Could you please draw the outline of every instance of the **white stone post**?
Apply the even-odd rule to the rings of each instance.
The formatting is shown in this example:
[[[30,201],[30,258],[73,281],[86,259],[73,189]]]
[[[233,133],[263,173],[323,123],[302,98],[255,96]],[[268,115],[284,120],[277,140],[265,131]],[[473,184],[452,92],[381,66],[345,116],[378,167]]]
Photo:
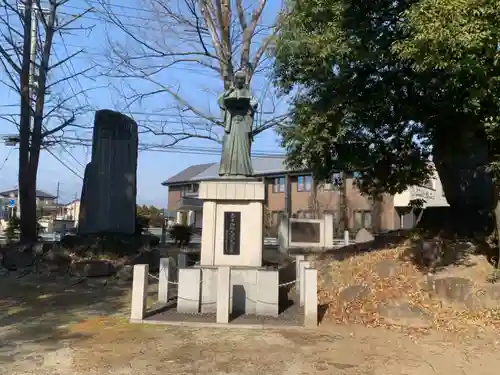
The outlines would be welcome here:
[[[199,313],[200,309],[201,279],[201,269],[197,268],[181,268],[179,271],[177,306],[177,311],[180,313],[187,313],[191,314],[195,313]]]
[[[306,268],[304,271],[305,297],[304,310],[304,326],[308,328],[312,328],[317,327],[318,321],[318,310],[317,287],[317,270],[312,268]]]
[[[347,246],[350,244],[349,233],[348,229],[347,231],[346,229],[344,232],[344,245]]]
[[[287,214],[285,213],[281,213],[280,215],[280,219],[278,229],[278,241],[279,251],[284,253],[288,253],[289,243],[289,219]]]
[[[258,296],[256,303],[256,314],[262,316],[272,316],[277,317],[279,314],[279,272],[274,270],[257,270]]]
[[[230,299],[230,267],[226,266],[222,266],[218,267],[217,276],[217,302],[216,323],[229,323]]]
[[[305,294],[305,269],[311,266],[309,261],[301,261],[299,264],[300,289],[299,293],[299,297],[300,307],[304,306]]]
[[[177,263],[178,265],[178,269],[185,268],[187,267],[187,254],[185,253],[178,253],[177,259],[178,259]]]
[[[324,247],[330,250],[333,246],[333,240],[334,236],[333,225],[334,222],[332,214],[324,214]]]
[[[303,255],[296,255],[295,258],[295,268],[296,274],[295,272],[296,286],[296,293],[299,294],[300,294],[300,266],[299,268],[300,262],[305,260],[305,256]]]
[[[131,320],[143,320],[147,305],[148,277],[149,266],[145,264],[134,265],[133,278],[132,294],[131,313]]]
[[[169,283],[172,279],[171,270],[171,262],[170,258],[161,258],[160,261],[159,275],[158,292],[158,302],[167,303],[169,299],[169,290],[171,289]]]

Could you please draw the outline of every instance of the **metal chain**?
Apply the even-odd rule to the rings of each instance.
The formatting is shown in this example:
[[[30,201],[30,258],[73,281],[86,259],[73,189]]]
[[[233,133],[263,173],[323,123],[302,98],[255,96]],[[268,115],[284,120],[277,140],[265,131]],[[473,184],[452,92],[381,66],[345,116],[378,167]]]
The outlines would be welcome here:
[[[295,284],[297,281],[297,279],[289,282],[287,282],[283,283],[278,285],[278,287],[282,287],[287,286],[293,284]]]
[[[293,280],[293,281],[286,282],[284,283],[278,284],[278,287],[284,287],[290,285],[291,285],[297,282],[297,280]],[[159,281],[159,277],[156,276],[152,274],[148,273],[149,277]],[[179,285],[179,282],[170,281],[166,281],[169,283],[167,284],[175,285]],[[200,283],[204,283],[202,282],[207,280],[201,280]],[[249,284],[255,286],[258,284]],[[244,283],[247,285],[250,283]]]

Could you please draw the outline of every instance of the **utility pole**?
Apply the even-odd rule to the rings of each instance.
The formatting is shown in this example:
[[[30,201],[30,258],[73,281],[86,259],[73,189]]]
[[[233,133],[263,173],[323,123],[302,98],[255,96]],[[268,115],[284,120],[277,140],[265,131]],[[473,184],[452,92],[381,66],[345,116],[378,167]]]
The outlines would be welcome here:
[[[60,187],[60,182],[57,182],[56,203],[56,207],[59,203],[59,199]]]

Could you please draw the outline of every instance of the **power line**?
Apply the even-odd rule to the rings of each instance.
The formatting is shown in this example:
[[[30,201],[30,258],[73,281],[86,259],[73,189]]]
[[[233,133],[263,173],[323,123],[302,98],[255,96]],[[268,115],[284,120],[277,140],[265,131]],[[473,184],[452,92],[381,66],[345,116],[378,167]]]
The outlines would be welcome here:
[[[177,145],[171,146],[162,144],[146,143],[139,143],[139,147],[140,151],[161,152],[171,153],[188,154],[211,155],[220,155],[221,151],[221,147],[193,146],[187,146]],[[65,137],[61,140],[58,140],[58,143],[64,143],[65,145],[78,146],[91,146],[92,142],[92,139],[79,138],[73,137]],[[256,157],[272,157],[281,158],[285,157],[285,153],[268,150],[256,150],[252,150],[252,155]]]
[[[170,153],[177,154],[200,155],[214,155],[216,156],[222,154],[220,149],[213,150],[193,149],[177,149],[156,147],[146,146],[139,146],[139,151],[146,152],[153,152]],[[251,153],[253,157],[272,158],[283,158],[286,156],[284,154],[274,153],[265,153],[256,151],[252,151]],[[88,146],[87,144],[77,143],[66,143],[75,146]]]
[[[202,146],[196,146],[168,145],[156,143],[145,143],[141,142],[138,144],[142,147],[155,148],[169,149],[176,150],[201,151],[214,151],[220,153],[221,149],[220,147]],[[86,145],[92,142],[92,139],[81,138],[73,137],[65,137],[62,141],[72,141],[77,143],[80,142]],[[253,150],[257,153],[282,155],[281,153],[277,153],[270,150],[257,150],[259,151]]]
[[[206,125],[207,120],[202,117],[195,114],[185,113],[181,114],[180,111],[168,110],[164,110],[161,112],[156,112],[134,111],[126,111],[126,115],[137,115],[157,117],[175,117],[188,120],[191,119],[196,119],[200,121],[194,122],[190,121],[190,123],[195,124]],[[173,119],[169,120],[157,120],[147,119],[148,122],[153,122],[162,123],[166,122],[179,123],[184,123],[180,120]],[[7,105],[0,105],[0,109],[2,107],[10,108],[8,107],[18,107],[18,104],[11,104]],[[19,113],[4,113],[3,116],[19,116]],[[213,116],[213,120],[218,120],[218,116]]]
[[[61,144],[61,148],[78,164],[82,167],[85,168],[85,166],[71,153]],[[71,58],[69,61],[73,70],[73,74],[72,74],[76,79],[79,86],[83,93],[84,90],[80,82],[73,64],[72,63]],[[68,85],[73,95],[76,99],[81,108],[83,106],[82,105],[78,96],[73,88],[71,84],[72,83],[68,81]],[[63,39],[62,34],[61,35],[61,39],[65,48],[67,54],[69,55],[69,53]],[[57,55],[56,49],[53,49],[53,51],[55,56],[59,61],[59,57]],[[72,76],[71,75],[71,71],[69,67],[67,67],[69,72],[68,77]],[[60,67],[62,68],[64,74],[64,67],[65,63]],[[90,108],[90,106],[87,100],[87,106],[89,106]]]
[[[206,76],[209,71],[212,74],[214,79],[218,73],[208,68],[198,68],[183,66],[170,66],[166,69],[172,70],[185,71],[191,72],[197,74],[202,74]],[[83,51],[83,53],[79,55],[73,57],[74,59],[81,60],[90,58],[89,56],[93,57],[99,57],[106,58],[102,53],[96,52]],[[264,78],[266,77],[263,71],[260,70],[254,73],[253,72],[253,77],[260,77]],[[76,48],[81,48],[85,49],[87,47],[78,47],[74,45],[68,45],[68,46]],[[192,62],[192,64],[199,64],[196,62]],[[90,55],[86,57],[85,55]],[[188,64],[187,62],[183,64]]]
[[[81,176],[75,171],[70,167],[56,155],[49,149],[47,148],[48,149],[44,149],[50,154],[60,163],[64,166],[71,172],[76,176],[83,180],[83,177]]]
[[[10,156],[13,149],[14,148],[10,148],[7,155],[2,164],[0,167],[0,171],[2,171],[6,164]]]

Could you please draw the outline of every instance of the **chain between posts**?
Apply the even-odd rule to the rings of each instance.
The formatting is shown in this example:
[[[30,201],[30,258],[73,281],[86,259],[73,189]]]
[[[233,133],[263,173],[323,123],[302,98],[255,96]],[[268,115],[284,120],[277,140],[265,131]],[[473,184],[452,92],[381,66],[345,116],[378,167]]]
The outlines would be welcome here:
[[[294,284],[297,282],[297,279],[289,282],[287,282],[283,283],[278,285],[278,287],[284,287],[289,285]]]
[[[291,281],[279,284],[278,283],[278,287],[285,287],[296,283],[297,281],[298,280],[293,280]],[[152,274],[148,273],[148,276],[154,279],[159,281],[159,277],[156,276]],[[173,285],[177,285],[180,283],[178,282],[170,281],[166,281],[170,284]],[[201,280],[200,283],[204,283],[202,282],[207,280]],[[244,284],[248,284],[250,283],[246,283]],[[251,285],[255,285],[257,284],[253,284]]]

